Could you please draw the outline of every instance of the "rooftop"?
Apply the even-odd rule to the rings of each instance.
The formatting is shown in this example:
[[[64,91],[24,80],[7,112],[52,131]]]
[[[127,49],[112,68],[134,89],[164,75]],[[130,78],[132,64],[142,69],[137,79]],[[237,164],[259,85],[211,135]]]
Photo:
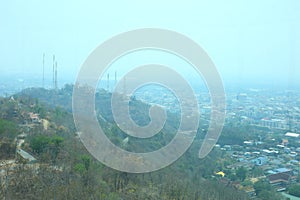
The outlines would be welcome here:
[[[285,135],[285,136],[290,137],[298,138],[300,135],[300,134],[289,132],[288,131]]]

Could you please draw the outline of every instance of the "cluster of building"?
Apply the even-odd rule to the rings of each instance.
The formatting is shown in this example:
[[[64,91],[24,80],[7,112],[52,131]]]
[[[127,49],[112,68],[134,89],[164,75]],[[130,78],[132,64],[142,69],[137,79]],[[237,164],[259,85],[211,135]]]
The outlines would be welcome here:
[[[216,147],[226,152],[237,162],[226,167],[234,171],[240,167],[246,167],[249,171],[256,167],[260,169],[264,174],[260,177],[256,177],[252,179],[253,183],[261,179],[268,181],[278,191],[284,191],[291,184],[295,183],[300,178],[300,135],[297,130],[300,130],[300,94],[295,91],[276,91],[266,90],[250,89],[240,93],[233,92],[226,94],[227,101],[226,116],[226,123],[248,125],[259,128],[263,136],[252,140],[246,141],[241,145],[216,145]],[[158,89],[154,95],[148,92],[140,92],[137,96],[147,102],[157,103],[163,105],[172,110],[178,111],[176,102],[171,94],[162,89]],[[200,107],[201,119],[206,119],[204,126],[208,126],[211,109],[209,94],[200,93],[196,95],[198,99]],[[246,192],[254,193],[253,187]],[[225,177],[221,180],[226,180],[226,174]]]
[[[227,106],[228,110],[228,116],[233,120],[238,120],[242,122],[257,126],[264,127],[271,129],[275,129],[288,130],[296,132],[300,129],[300,94],[295,91],[286,91],[280,92],[265,90],[250,90],[246,93],[239,93],[238,95],[234,94],[230,96]]]
[[[300,159],[299,161],[300,153],[300,134],[288,132],[283,135],[280,143],[276,140],[268,141],[268,145],[263,141],[244,141],[243,145],[223,145],[225,146],[216,145],[222,150],[227,152],[229,155],[237,161],[233,164],[226,167],[229,169],[235,170],[240,167],[244,167],[250,170],[256,167],[260,168],[264,173],[260,178],[268,181],[278,191],[282,191],[286,190],[287,186],[296,182],[300,176]],[[293,140],[296,145],[294,146],[288,143],[289,140]],[[252,192],[255,190],[253,189],[248,192]],[[254,180],[257,181],[258,179]]]

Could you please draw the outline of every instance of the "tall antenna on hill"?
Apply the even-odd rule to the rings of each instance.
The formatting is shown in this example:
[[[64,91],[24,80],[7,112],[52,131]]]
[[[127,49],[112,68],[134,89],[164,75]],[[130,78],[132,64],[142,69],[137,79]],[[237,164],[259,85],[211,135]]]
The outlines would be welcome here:
[[[126,94],[126,76],[124,76],[123,85],[123,90],[125,96]]]
[[[117,71],[115,71],[115,80],[114,87],[116,87],[117,83]]]
[[[53,55],[53,72],[52,76],[53,74],[52,81],[53,87],[55,90],[55,55]]]
[[[43,89],[44,88],[44,84],[45,80],[44,74],[45,60],[45,53],[43,53],[43,78],[42,82],[43,80],[42,85]]]
[[[58,88],[57,75],[57,60],[55,63],[55,81],[54,79],[55,83],[54,81],[55,90],[59,89]]]
[[[110,82],[109,77],[109,72],[107,75],[107,92],[109,92],[109,80]]]

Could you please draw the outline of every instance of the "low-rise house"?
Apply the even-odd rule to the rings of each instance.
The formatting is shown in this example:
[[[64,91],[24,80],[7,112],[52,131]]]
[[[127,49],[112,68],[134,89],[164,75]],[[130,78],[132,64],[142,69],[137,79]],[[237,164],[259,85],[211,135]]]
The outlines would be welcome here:
[[[39,115],[35,113],[30,112],[29,115],[29,117],[32,123],[40,123]]]
[[[266,157],[260,157],[253,159],[252,162],[253,163],[257,166],[261,166],[267,164],[268,160],[268,158]]]
[[[288,131],[285,135],[286,137],[295,138],[300,138],[300,134],[289,132]]]
[[[269,175],[268,174],[267,178],[270,184],[278,191],[282,191],[286,190],[287,186],[291,183],[294,178],[293,175],[293,170],[285,168],[278,168],[280,169],[271,170],[269,171],[273,173]]]
[[[283,146],[283,149],[285,145],[286,147],[289,143],[288,139],[282,139],[282,145],[280,146]],[[277,144],[277,146],[278,146],[278,145]]]
[[[17,138],[18,139],[25,139],[27,136],[27,134],[23,132],[23,133],[18,135]]]
[[[273,174],[278,173],[284,173],[288,174],[292,176],[293,174],[293,170],[292,169],[284,168],[279,168],[272,170],[276,173]]]
[[[244,141],[243,143],[244,145],[253,146],[253,141]]]
[[[232,149],[231,145],[224,145],[224,147],[223,148],[228,151],[231,151]]]
[[[269,182],[272,186],[276,188],[277,191],[281,191],[286,189],[286,188],[290,182],[291,180],[291,176],[289,174],[283,173],[275,173],[277,174],[272,174],[267,177],[269,181]]]

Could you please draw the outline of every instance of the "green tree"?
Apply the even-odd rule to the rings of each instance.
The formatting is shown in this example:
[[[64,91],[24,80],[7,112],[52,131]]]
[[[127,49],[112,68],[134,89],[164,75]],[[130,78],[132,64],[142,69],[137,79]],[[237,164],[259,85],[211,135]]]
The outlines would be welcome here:
[[[91,162],[91,158],[87,155],[83,155],[81,156],[80,157],[80,161],[74,166],[74,170],[80,174],[82,182],[83,182],[84,186],[88,186],[93,179],[94,181],[94,176],[93,178],[91,171],[90,173]]]
[[[58,155],[61,149],[62,144],[64,141],[64,139],[62,137],[58,136],[54,135],[56,136],[51,137],[43,135],[39,135],[32,138],[29,143],[32,150],[34,152],[38,154],[44,153],[40,156],[46,157],[48,158],[44,158],[49,160],[49,159],[55,163]]]
[[[84,165],[86,171],[88,171],[90,167],[91,162],[91,158],[89,156],[85,155],[84,155],[80,157],[82,158],[81,159]]]
[[[83,163],[78,163],[74,166],[74,170],[80,174],[83,174],[85,171],[85,167]]]
[[[0,120],[0,137],[4,137],[13,138],[16,136],[18,131],[17,130],[17,125],[13,122],[7,120],[1,119]]]
[[[56,160],[61,148],[60,148],[62,144],[64,141],[65,140],[61,137],[59,136],[55,136],[51,138],[49,143],[50,143],[52,147],[51,149],[53,157],[54,158],[52,158],[55,164]]]
[[[242,181],[244,181],[246,179],[247,175],[247,169],[243,167],[239,167],[236,172],[236,174],[237,178],[241,180]]]
[[[273,200],[272,196],[273,196],[272,192],[270,191],[264,190],[260,192],[258,196],[261,200]]]
[[[288,189],[289,194],[299,197],[300,197],[300,185],[291,185]]]
[[[278,194],[271,186],[268,182],[261,180],[254,184],[254,188],[257,196],[262,200],[278,200],[282,199],[282,198],[281,194]]]
[[[259,167],[255,166],[256,167],[253,167],[251,171],[251,175],[254,177],[258,177],[264,175],[264,171]]]
[[[65,140],[61,137],[59,136],[55,136],[51,138],[51,144],[52,142],[55,146],[56,147],[58,148],[64,141]]]
[[[42,135],[38,135],[40,136],[37,136],[31,139],[30,144],[31,149],[32,147],[33,152],[35,152],[39,154],[44,151],[44,150],[48,145],[50,141],[50,138],[46,136]]]
[[[254,188],[257,195],[258,195],[263,191],[270,191],[271,189],[271,185],[264,181],[261,180],[259,181],[254,184]]]

